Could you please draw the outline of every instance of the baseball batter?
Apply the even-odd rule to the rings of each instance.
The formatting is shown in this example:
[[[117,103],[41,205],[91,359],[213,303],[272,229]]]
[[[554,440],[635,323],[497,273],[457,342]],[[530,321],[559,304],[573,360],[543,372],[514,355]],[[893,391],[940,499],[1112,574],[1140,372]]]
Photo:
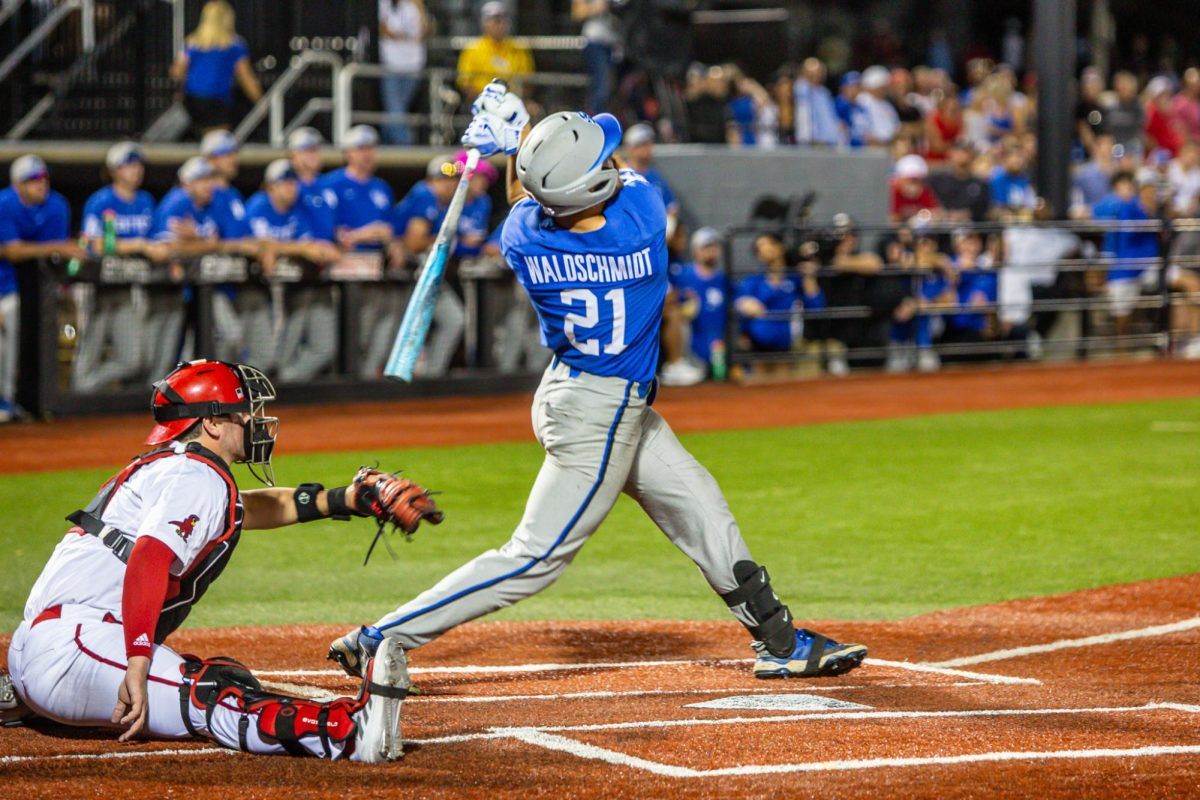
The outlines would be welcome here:
[[[817,633],[794,628],[791,614],[772,589],[767,571],[754,562],[715,479],[680,443],[664,419],[653,407],[662,307],[667,288],[666,213],[661,194],[638,173],[624,168],[613,156],[622,134],[614,116],[556,112],[527,132],[528,116],[521,100],[496,81],[475,102],[476,115],[462,140],[486,154],[503,149],[508,155],[510,213],[501,236],[501,251],[538,312],[543,338],[555,354],[533,399],[532,416],[535,433],[547,454],[513,537],[501,549],[485,552],[370,627],[355,630],[332,642],[330,655],[353,675],[380,643],[396,639],[406,650],[421,646],[455,626],[510,605],[549,586],[570,563],[624,491],[635,499],[675,545],[695,562],[706,579],[755,638],[757,677],[825,676],[843,673],[860,665],[868,650],[860,644],[839,644]]]
[[[183,365],[155,385],[152,404],[157,425],[145,442],[151,447],[108,481],[86,507],[68,516],[74,524],[57,547],[34,586],[8,652],[9,675],[0,672],[0,715],[11,718],[16,697],[34,714],[69,725],[120,727],[122,742],[140,736],[159,738],[205,738],[235,750],[376,762],[400,757],[400,703],[410,684],[401,648],[385,642],[366,666],[360,694],[320,703],[269,692],[243,665],[227,657],[203,659],[174,652],[162,642],[178,628],[231,558],[243,529],[267,529],[328,517],[372,516],[414,531],[422,518],[440,522],[440,514],[421,487],[378,471],[362,469],[351,485],[327,490],[317,483],[240,492],[228,464],[241,461],[272,485],[271,458],[278,420],[263,413],[275,390],[262,372],[245,365],[201,361]]]

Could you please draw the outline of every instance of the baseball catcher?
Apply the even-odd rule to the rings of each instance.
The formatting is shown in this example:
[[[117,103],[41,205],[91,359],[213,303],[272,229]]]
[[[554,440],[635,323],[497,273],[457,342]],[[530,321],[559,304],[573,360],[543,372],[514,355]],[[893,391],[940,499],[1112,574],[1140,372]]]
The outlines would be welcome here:
[[[365,666],[359,694],[322,703],[270,692],[240,662],[228,657],[201,658],[177,653],[163,644],[226,566],[244,530],[267,529],[327,518],[369,517],[412,533],[423,520],[440,523],[442,515],[423,487],[392,474],[364,467],[347,485],[329,489],[316,482],[289,488],[275,487],[271,462],[279,421],[263,412],[276,393],[266,375],[251,366],[198,360],[181,366],[153,386],[152,409],[156,425],[144,443],[151,447],[104,484],[89,504],[67,516],[72,525],[35,583],[8,652],[9,675],[0,674],[0,712],[8,719],[24,712],[70,725],[121,728],[120,742],[138,737],[207,739],[239,751],[379,762],[401,757],[400,707],[411,683],[402,649],[388,643]],[[268,488],[240,491],[228,466],[243,462]]]

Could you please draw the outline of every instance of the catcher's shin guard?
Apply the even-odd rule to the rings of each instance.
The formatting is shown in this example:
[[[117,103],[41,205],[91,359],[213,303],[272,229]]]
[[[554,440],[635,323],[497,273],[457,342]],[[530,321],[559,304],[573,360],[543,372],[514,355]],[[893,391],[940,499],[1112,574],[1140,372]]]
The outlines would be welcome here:
[[[337,758],[356,731],[354,716],[366,702],[365,698],[341,698],[323,703],[273,693],[265,690],[245,666],[231,658],[219,657],[201,660],[185,655],[183,680],[180,689],[181,714],[189,732],[195,737],[212,739],[223,746],[248,752],[265,752],[254,745],[260,741],[267,745],[267,753],[277,744],[291,755]],[[238,715],[236,741],[228,741],[214,730],[213,718],[222,708]],[[192,707],[204,710],[206,722],[205,729],[200,732],[191,720],[190,711]],[[252,740],[249,731],[252,718],[256,726],[256,735]]]
[[[757,641],[761,642],[772,655],[783,657],[791,653],[795,642],[794,628],[788,607],[783,605],[771,586],[769,576],[765,568],[749,560],[736,562],[733,569],[738,585],[735,589],[721,596],[731,609],[744,608],[744,614],[735,613]]]

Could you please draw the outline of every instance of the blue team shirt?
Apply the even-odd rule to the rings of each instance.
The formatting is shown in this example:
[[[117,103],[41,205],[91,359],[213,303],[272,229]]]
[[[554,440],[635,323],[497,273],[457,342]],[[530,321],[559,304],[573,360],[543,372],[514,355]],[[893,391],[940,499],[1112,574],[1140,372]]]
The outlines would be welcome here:
[[[672,284],[683,297],[696,300],[698,307],[697,315],[691,321],[691,348],[696,356],[707,362],[711,360],[712,347],[715,342],[725,340],[728,281],[727,276],[719,270],[710,277],[702,277],[694,264],[684,264],[672,276]]]
[[[318,176],[310,182],[298,181],[299,189],[299,199],[304,211],[313,238],[329,241],[335,241],[333,208],[327,203],[320,185],[322,176]]]
[[[801,303],[801,294],[798,280],[785,274],[779,282],[772,284],[765,274],[756,274],[743,279],[738,288],[737,297],[753,297],[759,300],[769,312],[769,316],[762,318],[742,318],[741,330],[759,347],[775,350],[788,350],[791,346],[793,337],[791,320],[783,312],[794,312]]]
[[[24,206],[13,186],[0,191],[0,246],[16,241],[37,243],[67,240],[70,235],[70,208],[64,196],[58,192],[51,190],[45,202],[37,206]],[[18,287],[15,268],[8,259],[0,259],[0,297],[16,291]]]
[[[222,238],[232,239],[245,238],[251,236],[246,214],[244,199],[239,190],[231,186],[215,189],[212,202],[213,214],[217,219],[221,232]]]
[[[534,200],[525,198],[513,206],[501,233],[501,248],[505,258],[529,296],[538,315],[543,341],[564,364],[595,375],[618,377],[648,385],[654,379],[659,355],[659,332],[667,287],[666,212],[660,193],[640,174],[631,170],[620,171],[623,188],[603,212],[607,224],[595,232],[575,233],[559,228]]]
[[[320,185],[326,204],[331,208],[335,230],[341,227],[356,229],[372,223],[383,221],[392,225],[394,232],[393,195],[388,184],[374,175],[365,182],[356,180],[348,174],[344,167],[322,177]],[[358,251],[378,251],[383,248],[377,243],[357,244]]]
[[[265,191],[259,191],[247,201],[245,212],[250,230],[255,238],[268,239],[283,242],[294,242],[311,239],[312,234],[307,213],[299,201],[283,213],[276,209]]]
[[[441,225],[449,205],[440,203],[427,181],[421,181],[414,185],[395,207],[393,214],[392,226],[397,236],[404,236],[411,219],[420,218],[427,221],[432,232],[436,234]]]
[[[677,200],[669,186],[665,178],[657,168],[650,167],[641,173],[646,180],[659,191],[664,205],[669,212],[674,211],[678,205]]]
[[[969,269],[960,271],[957,289],[957,303],[962,306],[970,305],[973,299],[978,295],[991,304],[998,303],[998,277],[995,271],[990,269]],[[959,329],[982,332],[986,326],[987,318],[985,312],[962,312],[951,315],[950,322],[952,326]]]
[[[1033,208],[1036,204],[1036,193],[1033,188],[1029,177],[1023,174],[1011,175],[1002,168],[997,168],[992,177],[990,184],[990,194],[993,205],[1011,208]]]
[[[149,238],[153,221],[155,201],[148,191],[139,190],[132,201],[126,201],[118,195],[111,184],[102,188],[89,197],[83,209],[82,230],[83,234],[91,239],[104,236],[104,217],[109,212],[113,213],[115,233],[118,239]]]
[[[201,49],[190,46],[186,48],[188,66],[184,89],[187,95],[199,98],[213,99],[232,105],[236,65],[240,60],[249,56],[245,42],[237,37],[229,47],[212,49]]]
[[[492,201],[490,196],[483,194],[465,204],[461,214],[458,229],[459,238],[455,251],[455,256],[460,258],[478,256],[482,251],[488,233],[492,207]],[[462,239],[463,236],[485,236],[485,241],[479,245],[473,246],[465,244]]]
[[[171,220],[192,220],[199,235],[204,238],[215,236],[227,238],[225,232],[221,230],[219,221],[215,213],[215,202],[210,203],[204,208],[198,208],[182,187],[176,186],[169,191],[160,202],[156,210],[151,231],[154,238],[165,241],[174,240],[175,236],[170,227]]]
[[[870,121],[865,108],[859,104],[839,94],[834,100],[835,111],[840,121],[846,130],[846,144],[851,148],[860,148],[866,145],[870,125]]]

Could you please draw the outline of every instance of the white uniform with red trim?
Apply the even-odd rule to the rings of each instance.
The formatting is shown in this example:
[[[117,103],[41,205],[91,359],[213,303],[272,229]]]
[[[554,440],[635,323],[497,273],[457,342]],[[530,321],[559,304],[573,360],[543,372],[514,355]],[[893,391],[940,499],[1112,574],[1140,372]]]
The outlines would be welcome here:
[[[193,603],[224,565],[239,537],[243,511],[237,488],[225,464],[208,452],[175,444],[137,460],[104,486],[111,493],[95,512],[101,521],[134,540],[148,535],[166,544],[175,555],[158,630],[139,633],[154,643],[149,680],[148,735],[157,738],[185,738],[191,736],[182,714],[188,713],[192,729],[229,747],[260,753],[284,753],[283,745],[262,739],[256,725],[242,722],[258,710],[245,710],[236,702],[222,701],[211,714],[192,704],[181,704],[180,688],[185,659],[160,642],[181,623]],[[109,726],[127,663],[124,630],[120,620],[126,565],[101,539],[74,527],[58,545],[32,590],[8,653],[9,671],[19,695],[36,714],[72,725]],[[337,757],[343,748],[324,753],[314,743],[309,752]]]

